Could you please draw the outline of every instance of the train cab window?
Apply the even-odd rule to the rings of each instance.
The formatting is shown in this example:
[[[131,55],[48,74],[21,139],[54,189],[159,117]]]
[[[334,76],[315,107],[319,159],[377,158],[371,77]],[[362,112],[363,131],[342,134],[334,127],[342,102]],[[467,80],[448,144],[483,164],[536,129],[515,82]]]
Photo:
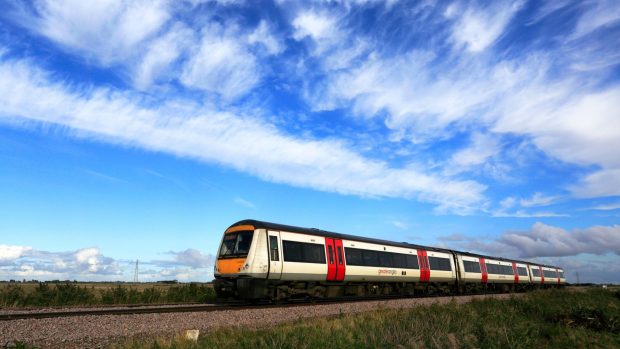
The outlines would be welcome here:
[[[236,257],[247,256],[250,248],[254,233],[254,231],[240,231],[238,232],[228,233],[224,235],[224,238],[220,250],[219,257],[223,258],[232,257]]]
[[[333,264],[334,263],[334,259],[333,250],[332,246],[328,246],[328,250],[329,264]]]
[[[276,236],[269,236],[270,252],[270,257],[271,261],[279,261],[279,254],[278,241],[278,237]]]
[[[342,249],[341,247],[337,247],[338,260],[339,264],[343,265],[343,258]]]
[[[517,267],[518,275],[522,276],[526,276],[528,275],[527,273],[527,269],[524,267]]]
[[[452,270],[450,262],[451,261],[447,258],[435,257],[428,257],[429,262],[429,266],[431,270],[451,271]]]
[[[480,264],[479,262],[468,261],[464,260],[463,263],[465,272],[474,273],[481,273]]]

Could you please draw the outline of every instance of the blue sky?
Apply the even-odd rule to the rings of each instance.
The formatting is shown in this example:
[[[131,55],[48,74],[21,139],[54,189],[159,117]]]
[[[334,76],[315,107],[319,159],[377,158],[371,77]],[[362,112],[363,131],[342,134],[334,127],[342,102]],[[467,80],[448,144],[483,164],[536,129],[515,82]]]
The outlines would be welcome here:
[[[251,2],[237,1],[45,1],[1,3],[0,22],[0,279],[132,280],[134,260],[141,260],[141,280],[171,279],[204,281],[212,278],[213,256],[224,228],[238,220],[252,218],[359,235],[461,249],[562,265],[573,282],[578,271],[581,281],[620,282],[620,50],[620,6],[614,1],[499,1],[483,2],[387,1]]]

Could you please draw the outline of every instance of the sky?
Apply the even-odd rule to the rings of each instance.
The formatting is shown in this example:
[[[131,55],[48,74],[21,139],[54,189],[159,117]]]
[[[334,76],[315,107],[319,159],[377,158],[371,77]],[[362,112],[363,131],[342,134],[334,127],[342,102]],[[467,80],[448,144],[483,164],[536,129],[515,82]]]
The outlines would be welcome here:
[[[0,2],[0,280],[133,280],[135,261],[139,260],[139,280],[210,281],[213,277],[213,262],[223,231],[237,220],[250,218],[369,237],[431,245],[562,266],[569,282],[620,283],[620,4],[616,1],[282,1],[122,1],[36,0]]]

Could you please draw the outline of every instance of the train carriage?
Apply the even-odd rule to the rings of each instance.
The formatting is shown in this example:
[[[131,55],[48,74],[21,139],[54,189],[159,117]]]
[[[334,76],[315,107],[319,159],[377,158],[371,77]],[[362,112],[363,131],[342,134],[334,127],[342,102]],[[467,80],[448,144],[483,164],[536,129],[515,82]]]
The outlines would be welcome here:
[[[537,285],[539,287],[554,287],[558,285],[561,285],[566,283],[563,269],[555,267],[533,264],[529,264],[529,270],[531,274],[531,281],[533,285]]]
[[[382,295],[412,295],[419,292],[430,293],[434,292],[451,293],[478,290],[494,289],[519,290],[534,282],[529,276],[532,270],[525,262],[489,257],[445,249],[368,238],[252,220],[236,222],[224,232],[214,271],[215,277],[214,285],[219,298],[278,300],[282,299]],[[550,270],[561,270],[546,266]]]

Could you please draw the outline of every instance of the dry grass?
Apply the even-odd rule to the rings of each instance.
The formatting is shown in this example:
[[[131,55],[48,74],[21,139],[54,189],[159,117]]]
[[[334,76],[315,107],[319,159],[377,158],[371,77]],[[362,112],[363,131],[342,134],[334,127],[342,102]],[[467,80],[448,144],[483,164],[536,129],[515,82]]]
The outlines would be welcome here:
[[[573,292],[565,290],[536,291],[523,297],[512,298],[508,300],[486,299],[464,304],[457,304],[422,306],[410,309],[384,310],[358,314],[308,320],[260,329],[247,329],[225,328],[203,335],[197,344],[177,338],[152,341],[136,340],[120,345],[123,349],[166,348],[329,348],[541,348],[620,348],[620,292],[597,289],[591,289],[584,292]]]

